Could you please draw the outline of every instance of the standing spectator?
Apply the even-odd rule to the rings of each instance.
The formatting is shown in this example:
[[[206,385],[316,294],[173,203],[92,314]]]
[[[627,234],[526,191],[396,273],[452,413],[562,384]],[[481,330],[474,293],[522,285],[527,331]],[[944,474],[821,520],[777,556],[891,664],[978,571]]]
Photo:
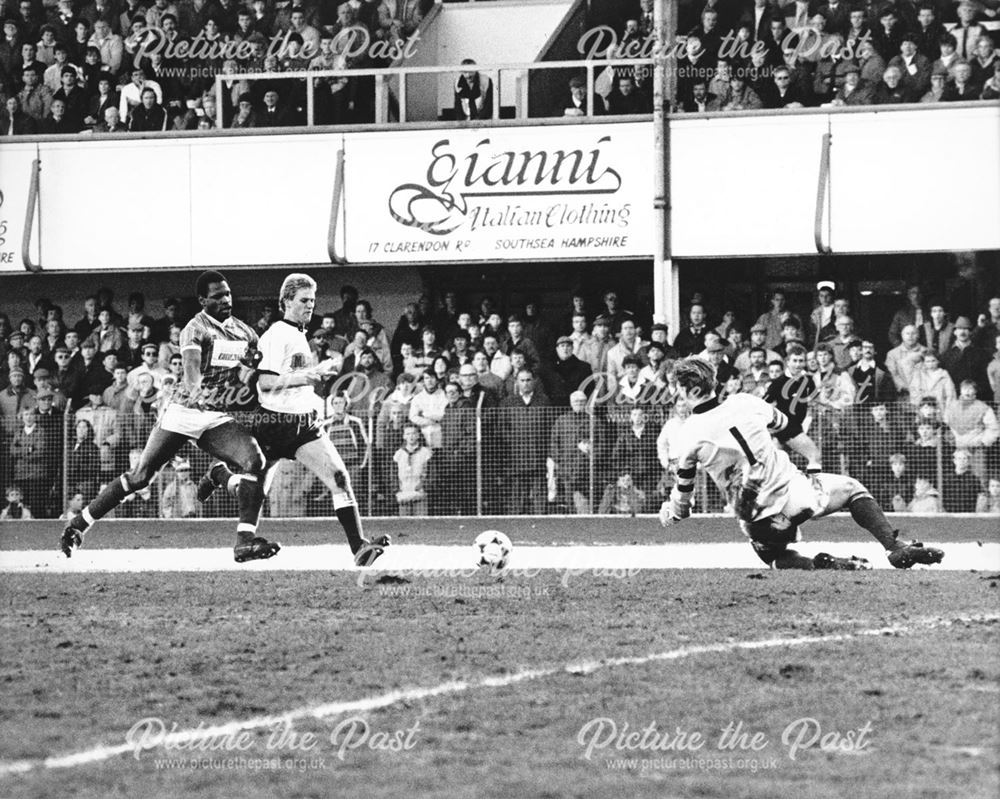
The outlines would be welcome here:
[[[944,419],[952,433],[956,447],[966,451],[969,456],[972,470],[976,477],[984,481],[986,477],[988,453],[995,448],[1000,437],[1000,424],[993,409],[977,398],[977,386],[974,381],[966,380],[960,384],[958,399],[945,406]]]
[[[428,446],[433,450],[439,449],[441,445],[441,423],[447,403],[447,399],[438,377],[432,370],[428,369],[423,374],[422,379],[423,391],[415,395],[409,406],[409,421],[420,429]]]
[[[918,329],[913,325],[906,325],[901,330],[901,343],[886,354],[886,369],[893,381],[897,391],[901,394],[909,392],[915,373],[922,365],[925,348],[918,343]],[[911,399],[914,403],[918,402],[921,394]]]
[[[14,485],[6,487],[5,496],[7,504],[0,512],[0,521],[23,520],[29,520],[34,518],[29,508],[23,504],[23,495],[21,489]]]
[[[628,473],[637,489],[647,497],[653,497],[661,477],[661,468],[657,458],[657,439],[659,431],[649,424],[646,410],[640,407],[633,407],[629,414],[629,425],[620,432],[612,451],[611,462],[617,469],[619,474]]]
[[[523,367],[516,374],[516,391],[502,400],[500,408],[501,414],[502,439],[505,444],[507,485],[509,506],[505,510],[510,515],[529,514],[540,514],[544,511],[547,446],[549,442],[548,400],[537,391],[535,374],[529,367]]]
[[[610,321],[608,317],[602,314],[597,316],[594,320],[592,328],[592,334],[588,340],[581,343],[578,357],[590,366],[593,374],[601,374],[606,370],[607,353],[616,343],[610,336]]]
[[[933,483],[938,484],[941,477],[944,461],[950,458],[950,448],[946,444],[941,433],[940,426],[932,420],[919,417],[916,427],[916,438],[905,447],[907,467],[912,477],[925,477]]]
[[[972,345],[972,325],[967,317],[961,316],[955,322],[953,345],[941,356],[942,365],[951,377],[956,388],[965,380],[970,380],[976,384],[977,396],[990,396],[989,387],[986,374],[989,357],[988,353]]]
[[[106,442],[116,431],[117,414],[115,410],[103,405],[103,393],[107,385],[92,378],[87,383],[86,393],[89,401],[76,412],[76,420],[84,419],[90,423],[94,432],[95,444],[99,447]]]
[[[944,477],[941,494],[944,511],[950,513],[975,513],[983,492],[983,485],[979,478],[970,471],[971,461],[970,453],[964,449],[957,449],[952,453],[953,470]]]
[[[863,405],[872,402],[888,402],[894,400],[896,393],[892,379],[878,365],[875,360],[876,353],[874,343],[869,341],[862,341],[860,348],[860,359],[852,366],[848,368],[847,372],[856,387],[856,404]]]
[[[591,461],[595,454],[596,427],[592,413],[588,408],[587,395],[581,391],[573,391],[569,397],[570,410],[557,417],[551,433],[547,460],[548,502],[564,501],[575,514],[591,513],[589,489],[589,480]]]
[[[895,512],[906,512],[909,503],[913,495],[913,481],[907,469],[906,455],[896,452],[889,456],[888,460],[889,468],[889,476],[883,485],[876,484],[874,489],[876,501],[886,509],[891,509]]]
[[[94,32],[87,45],[97,48],[101,61],[112,75],[118,75],[121,68],[124,51],[124,43],[121,36],[113,33],[107,21],[100,19],[94,23]]]
[[[948,373],[940,366],[940,360],[935,352],[926,351],[923,356],[921,368],[914,370],[908,390],[911,403],[916,406],[920,404],[926,397],[933,397],[941,408],[946,408],[950,402],[956,398],[957,394],[952,380]]]
[[[1000,297],[993,297],[988,302],[988,313],[980,315],[973,337],[973,343],[984,350],[991,351],[994,346],[996,336],[1000,335]]]
[[[939,492],[932,484],[927,477],[918,477],[915,479],[913,496],[907,507],[907,512],[921,514],[942,513],[943,509]]]
[[[976,508],[976,513],[987,513],[993,515],[1000,515],[1000,476],[994,475],[989,477],[988,481],[986,494],[980,496],[977,501]]]
[[[612,382],[612,386],[623,377],[625,359],[631,356],[635,356],[644,346],[644,342],[638,337],[635,321],[627,317],[621,323],[618,343],[611,347],[606,354],[606,369],[609,377]],[[639,359],[640,368],[643,362]]]
[[[564,407],[568,405],[570,396],[573,392],[577,391],[592,373],[590,365],[582,361],[573,354],[573,340],[568,336],[562,336],[557,340],[556,349],[556,363],[552,369],[547,393],[553,406]]]
[[[705,347],[705,336],[708,330],[705,318],[705,307],[699,303],[693,303],[689,309],[689,324],[679,332],[673,343],[674,348],[680,357],[685,357],[701,352]]]
[[[858,445],[848,454],[853,457],[851,472],[862,476],[865,485],[873,491],[881,484],[889,480],[889,456],[901,452],[904,441],[897,419],[890,411],[891,406],[883,402],[874,402],[868,406],[868,412],[860,417],[858,425]]]
[[[510,356],[516,348],[523,352],[528,364],[532,369],[537,368],[540,363],[539,353],[534,343],[525,335],[523,318],[516,314],[511,314],[508,318],[507,326],[508,340],[502,345],[505,352]]]
[[[13,464],[13,475],[15,483],[20,489],[34,518],[48,518],[52,515],[50,505],[55,484],[53,478],[58,472],[58,454],[52,449],[52,443],[38,424],[38,415],[34,406],[22,410],[20,416],[21,425],[15,432],[11,445],[11,453]]]
[[[37,125],[48,117],[52,101],[52,93],[42,82],[41,76],[38,71],[25,65],[22,72],[22,79],[23,87],[18,95],[20,106],[24,113],[33,119]]]
[[[770,300],[772,309],[759,317],[756,324],[764,327],[766,331],[764,346],[772,349],[782,343],[782,331],[785,321],[789,318],[790,314],[786,307],[786,295],[782,290],[777,290],[772,293]]]
[[[454,104],[455,120],[460,121],[469,120],[492,119],[493,115],[493,83],[487,74],[478,72],[474,69],[463,70],[456,81],[454,92]],[[466,58],[460,63],[464,66],[475,66],[476,62],[472,59]]]
[[[394,452],[393,459],[396,466],[396,487],[395,496],[399,516],[426,516],[428,511],[427,492],[426,486],[429,463],[432,459],[432,451],[424,444],[419,428],[411,424],[404,426],[402,437],[402,445]]]
[[[943,302],[934,299],[930,304],[930,318],[924,322],[921,332],[921,338],[927,347],[942,355],[952,346],[954,326],[949,320]]]
[[[176,458],[172,464],[174,476],[164,489],[160,505],[160,514],[162,518],[190,518],[198,515],[197,486],[191,478],[191,465],[186,459]]]
[[[94,442],[93,428],[86,419],[78,419],[74,429],[75,438],[67,454],[67,483],[71,492],[82,492],[87,502],[96,495],[97,489],[96,469],[98,461],[98,449]]]
[[[993,402],[1000,406],[1000,333],[995,337],[994,344],[994,354],[987,367],[987,375],[989,384],[992,391]]]
[[[858,341],[854,331],[854,323],[852,318],[846,315],[837,317],[835,321],[837,336],[825,342],[830,347],[837,367],[842,369],[850,366],[851,360],[849,351],[853,344]]]
[[[470,515],[474,513],[475,441],[475,411],[470,401],[463,396],[462,389],[456,383],[449,383],[443,388],[447,402],[441,424],[442,446],[434,455],[432,461],[433,481],[431,510],[435,515],[448,514]]]
[[[907,288],[907,304],[896,312],[888,330],[888,337],[892,347],[897,347],[903,342],[902,329],[909,325],[914,326],[919,333],[925,321],[928,321],[923,306],[923,299],[920,287],[915,284]]]

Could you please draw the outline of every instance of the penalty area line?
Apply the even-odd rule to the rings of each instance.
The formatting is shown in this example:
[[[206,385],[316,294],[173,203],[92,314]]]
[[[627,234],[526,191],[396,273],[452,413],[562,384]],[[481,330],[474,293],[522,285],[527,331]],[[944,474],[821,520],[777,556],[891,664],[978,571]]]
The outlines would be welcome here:
[[[480,677],[476,679],[444,682],[434,686],[419,686],[355,700],[328,703],[296,709],[280,714],[253,717],[224,724],[165,733],[150,741],[131,741],[111,746],[100,746],[74,753],[35,760],[24,760],[0,764],[0,778],[22,775],[41,769],[49,770],[96,764],[124,754],[133,754],[138,760],[143,750],[179,748],[197,749],[198,743],[226,739],[242,732],[272,728],[280,724],[291,724],[297,720],[318,719],[382,709],[402,702],[426,700],[441,696],[460,694],[480,689],[501,688],[563,674],[587,675],[606,669],[675,661],[697,656],[787,647],[799,647],[885,636],[899,636],[958,625],[989,624],[1000,621],[1000,615],[978,615],[951,619],[931,618],[899,625],[820,635],[723,642],[668,650],[639,656],[572,662],[556,667],[520,671],[509,675]]]

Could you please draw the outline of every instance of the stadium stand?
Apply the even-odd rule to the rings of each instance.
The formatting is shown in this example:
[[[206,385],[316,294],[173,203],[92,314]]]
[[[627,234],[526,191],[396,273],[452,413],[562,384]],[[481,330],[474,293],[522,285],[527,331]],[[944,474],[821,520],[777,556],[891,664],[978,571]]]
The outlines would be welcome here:
[[[689,413],[670,382],[669,365],[682,354],[700,355],[716,365],[720,396],[746,391],[762,396],[785,369],[778,352],[808,341],[806,389],[785,400],[805,405],[804,429],[821,451],[824,469],[862,478],[885,507],[899,511],[1000,512],[1000,296],[984,306],[944,312],[944,303],[912,287],[899,311],[858,332],[844,322],[852,297],[836,297],[831,282],[821,282],[814,307],[788,307],[781,292],[773,292],[771,307],[748,331],[731,308],[704,315],[705,298],[693,297],[690,327],[670,343],[667,328],[622,307],[614,291],[567,301],[546,313],[535,299],[501,317],[490,297],[462,299],[447,291],[437,309],[423,297],[405,305],[395,326],[372,320],[371,305],[352,287],[344,286],[342,308],[317,310],[309,339],[318,358],[343,358],[341,375],[324,389],[327,430],[348,464],[366,514],[555,513],[635,514],[655,511],[672,485],[670,439]],[[0,312],[0,481],[12,514],[23,508],[41,519],[72,512],[133,461],[180,376],[180,356],[170,348],[188,303],[168,297],[162,318],[152,318],[137,291],[120,311],[110,289],[75,300],[68,316],[48,298],[38,298],[35,316],[16,323]],[[223,491],[203,507],[191,500],[194,483],[209,464],[204,453],[191,446],[118,515],[142,517],[230,516],[234,507]],[[329,493],[293,463],[280,466],[270,506],[272,515],[330,515]],[[700,480],[695,501],[700,512],[722,512],[728,504],[712,486]],[[260,333],[276,321],[273,309],[250,321]],[[766,339],[771,314],[785,339],[774,343]]]
[[[439,21],[432,0],[351,0],[344,2],[269,0],[59,0],[58,4],[7,0],[0,5],[0,136],[210,130],[218,125],[239,129],[370,123],[376,121],[376,70],[413,63],[405,46],[419,44],[421,25],[430,40]],[[857,6],[845,2],[776,4],[763,0],[741,6],[709,1],[680,4],[678,13],[675,112],[701,112],[988,100],[1000,97],[1000,63],[995,2],[982,7],[968,0],[956,5],[912,2]],[[581,20],[588,68],[547,78],[531,72],[548,97],[531,104],[530,116],[646,114],[652,110],[652,1],[632,0],[622,3],[592,2]],[[466,64],[454,77],[454,106],[435,109],[433,118],[474,118],[514,115],[513,107],[492,108],[492,70],[476,52],[444,57],[440,46],[428,63]],[[303,71],[324,70],[313,82],[311,115]],[[399,118],[398,88],[390,89],[388,118]],[[600,66],[605,58],[644,59],[640,65]],[[594,71],[592,105],[585,96],[586,71]],[[220,108],[214,95],[216,75],[222,75]],[[508,4],[499,14],[517,15],[517,4]],[[369,70],[352,78],[342,71]]]

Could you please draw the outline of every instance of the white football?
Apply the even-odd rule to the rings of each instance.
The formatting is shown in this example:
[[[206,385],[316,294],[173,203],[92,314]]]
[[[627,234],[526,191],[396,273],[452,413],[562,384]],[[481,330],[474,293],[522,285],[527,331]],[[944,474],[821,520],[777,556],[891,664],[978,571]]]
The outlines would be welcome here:
[[[512,550],[512,543],[507,535],[497,530],[488,530],[479,534],[475,540],[474,545],[477,567],[488,567],[494,571],[498,571],[506,567]]]

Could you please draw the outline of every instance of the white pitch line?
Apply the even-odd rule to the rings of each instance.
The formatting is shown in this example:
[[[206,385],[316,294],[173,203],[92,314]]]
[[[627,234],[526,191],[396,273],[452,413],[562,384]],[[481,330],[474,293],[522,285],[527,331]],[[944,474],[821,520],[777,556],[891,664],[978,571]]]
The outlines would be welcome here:
[[[323,545],[287,546],[273,559],[236,565],[229,548],[80,549],[69,560],[56,550],[0,551],[0,573],[183,572],[255,571],[356,571],[346,546]],[[690,542],[641,545],[580,546],[515,546],[510,562],[511,569],[593,570],[721,568],[734,569],[758,569],[765,568],[747,543],[737,541],[721,543]],[[377,564],[376,571],[413,570],[450,571],[471,570],[476,562],[472,546],[403,544],[390,547]],[[1000,570],[1000,543],[961,542],[941,545],[946,553],[943,563],[930,568],[937,570]],[[801,544],[802,553],[809,555],[824,551],[837,555],[851,554],[868,558],[875,569],[890,568],[883,550],[876,542],[842,543],[811,541]]]
[[[199,727],[166,734],[157,745],[166,748],[190,745],[202,740],[223,740],[247,731],[272,728],[280,724],[292,724],[297,720],[326,718],[344,714],[378,710],[401,702],[425,700],[440,696],[458,694],[482,688],[500,688],[562,674],[587,675],[603,669],[679,660],[706,654],[724,654],[736,651],[805,646],[887,635],[902,635],[925,630],[944,628],[957,624],[984,624],[1000,621],[1000,615],[979,615],[952,619],[929,618],[904,625],[867,629],[849,633],[729,642],[680,648],[641,656],[569,663],[556,667],[521,671],[510,675],[483,677],[473,680],[444,682],[435,686],[415,687],[353,701],[342,701],[301,708],[277,715],[261,716],[210,727]],[[113,746],[102,746],[66,755],[0,764],[0,778],[27,773],[39,769],[56,769],[95,764],[125,754],[136,752],[137,744],[126,743]]]

